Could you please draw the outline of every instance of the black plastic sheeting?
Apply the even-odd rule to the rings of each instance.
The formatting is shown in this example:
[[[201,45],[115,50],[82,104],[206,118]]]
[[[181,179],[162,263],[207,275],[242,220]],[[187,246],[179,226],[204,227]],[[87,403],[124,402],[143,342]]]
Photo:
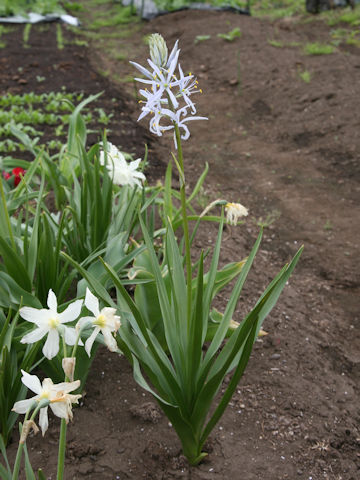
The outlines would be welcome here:
[[[186,10],[194,10],[217,11],[225,11],[232,12],[237,14],[241,14],[250,15],[250,11],[239,7],[227,6],[218,7],[214,6],[204,3],[191,3],[190,5],[181,7],[182,8],[171,10],[172,11],[158,9],[158,8],[153,0],[123,0],[122,3],[125,6],[133,5],[137,13],[142,19],[146,20],[150,20],[156,17],[173,13]]]
[[[320,13],[320,12],[332,9],[345,7],[350,5],[353,9],[356,3],[360,3],[360,0],[305,0],[306,9],[307,13]]]
[[[145,20],[150,20],[156,17],[186,10],[224,11],[240,14],[251,15],[250,8],[250,2],[248,2],[248,8],[241,8],[228,5],[228,6],[217,7],[204,3],[192,3],[188,6],[184,6],[178,9],[172,10],[162,10],[158,8],[153,0],[122,0],[122,4],[125,6],[133,5],[136,10],[138,16]],[[359,4],[360,0],[304,0],[304,13],[306,9],[309,13],[316,13],[333,8],[340,8],[352,5]],[[314,8],[313,5],[319,5]]]

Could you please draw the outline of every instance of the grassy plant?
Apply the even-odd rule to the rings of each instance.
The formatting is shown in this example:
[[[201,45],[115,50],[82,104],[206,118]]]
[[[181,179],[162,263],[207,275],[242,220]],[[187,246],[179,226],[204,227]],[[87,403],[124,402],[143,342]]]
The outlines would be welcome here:
[[[235,27],[234,29],[227,33],[221,33],[217,34],[218,37],[224,39],[225,41],[232,42],[237,38],[240,38],[242,34],[239,28],[240,27]]]
[[[360,46],[360,31],[357,29],[352,30],[347,28],[338,28],[331,31],[332,43],[336,46],[340,45],[343,43],[350,45]]]
[[[15,127],[25,133],[35,142],[37,140],[41,146],[40,140],[43,135],[45,130],[54,132],[54,136],[61,137],[58,139],[53,139],[48,142],[46,146],[51,151],[61,148],[62,144],[65,143],[66,128],[69,122],[71,111],[70,102],[80,102],[83,98],[83,94],[69,93],[64,90],[59,92],[52,92],[41,94],[36,94],[32,92],[22,95],[15,95],[9,94],[0,98],[0,152],[7,153],[16,153],[24,150],[23,146],[12,139],[11,127]],[[108,125],[113,114],[105,112],[104,109],[94,109],[94,116],[86,106],[82,113],[87,123],[95,124],[96,120],[105,125]],[[43,83],[46,79],[39,76],[38,81]]]
[[[64,48],[64,40],[63,35],[62,28],[60,24],[57,24],[56,27],[56,33],[57,47],[60,51],[61,50]]]
[[[201,42],[203,42],[210,39],[211,37],[211,35],[197,35],[195,38],[194,43],[195,45]]]
[[[23,32],[23,44],[25,48],[28,48],[29,46],[29,42],[30,34],[32,26],[29,22],[28,24],[25,25]]]
[[[300,71],[299,69],[298,73],[299,77],[306,83],[310,83],[311,79],[312,76],[310,71],[306,70]]]
[[[282,48],[284,47],[284,43],[281,41],[274,39],[268,39],[267,41],[269,45],[270,45],[277,48]]]
[[[304,49],[304,53],[308,55],[327,55],[331,54],[335,52],[335,47],[331,45],[327,44],[323,44],[316,42],[312,43],[309,43],[305,45]]]
[[[133,11],[131,7],[123,7],[117,6],[116,10],[112,10],[107,12],[101,17],[94,21],[89,27],[91,30],[96,30],[107,27],[113,27],[119,25],[130,23],[139,20],[134,15]]]
[[[333,26],[342,23],[346,23],[352,26],[360,26],[360,8],[357,8],[353,10],[343,11],[342,10],[330,12],[324,12],[324,18],[326,19],[329,26]]]
[[[30,12],[35,12],[41,14],[54,13],[65,13],[60,4],[59,0],[6,0],[0,3],[0,16],[23,15]]]

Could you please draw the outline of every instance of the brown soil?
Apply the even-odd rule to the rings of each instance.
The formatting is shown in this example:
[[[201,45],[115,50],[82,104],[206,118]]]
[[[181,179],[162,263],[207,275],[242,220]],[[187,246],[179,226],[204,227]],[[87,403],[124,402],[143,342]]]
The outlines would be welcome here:
[[[170,44],[180,38],[182,66],[196,73],[204,93],[197,97],[198,114],[210,117],[208,122],[193,122],[189,141],[184,145],[187,178],[193,184],[207,162],[211,165],[204,195],[207,202],[219,197],[244,203],[251,211],[244,226],[227,230],[223,247],[223,263],[247,256],[258,232],[257,222],[269,214],[278,219],[265,230],[264,241],[236,314],[238,321],[246,313],[269,280],[303,243],[305,250],[296,271],[264,327],[269,334],[256,342],[248,368],[228,409],[211,436],[207,447],[210,454],[200,466],[191,469],[181,455],[180,445],[171,427],[150,396],[138,387],[125,360],[101,349],[90,373],[82,406],[74,411],[74,422],[69,427],[65,479],[164,479],[321,480],[354,480],[360,477],[359,386],[359,276],[360,108],[360,50],[355,47],[338,48],[333,55],[312,57],[304,55],[300,47],[275,48],[268,43],[269,38],[288,44],[294,42],[328,41],[329,28],[321,23],[304,23],[283,20],[273,23],[227,13],[182,12],[158,18],[144,26],[130,38],[119,41],[119,48],[125,45],[136,53],[136,61],[144,64],[147,52],[142,40],[143,34],[161,32]],[[95,44],[89,49],[69,45],[62,51],[55,50],[55,27],[45,33],[31,32],[30,49],[22,49],[20,29],[13,33],[6,49],[0,51],[0,92],[54,90],[65,84],[68,90],[90,93],[105,90],[100,102],[106,106],[113,96],[117,98],[119,109],[111,125],[110,141],[140,155],[149,135],[136,122],[138,111],[131,86],[118,87],[96,73],[94,67],[124,76],[132,71],[127,64],[110,60],[97,52]],[[53,418],[45,438],[31,438],[28,443],[34,465],[43,466],[48,477],[54,479],[59,422]],[[150,147],[151,182],[161,178],[173,140],[153,138]],[[196,244],[199,248],[213,245],[216,227],[204,224]],[[227,43],[216,36],[239,26],[243,37]],[[299,78],[298,72],[306,69],[313,74],[308,85]],[[194,45],[196,35],[211,35],[211,39]],[[13,76],[19,66],[24,67],[21,77],[26,83]],[[36,83],[35,75],[45,75],[46,85]],[[225,295],[218,301],[224,307]]]

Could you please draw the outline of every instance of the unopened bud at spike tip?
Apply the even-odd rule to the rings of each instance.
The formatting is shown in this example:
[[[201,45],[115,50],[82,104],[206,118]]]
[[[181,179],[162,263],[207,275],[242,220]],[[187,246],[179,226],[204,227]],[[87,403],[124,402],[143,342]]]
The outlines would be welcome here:
[[[168,49],[165,40],[160,34],[156,33],[149,36],[149,40],[150,56],[153,63],[159,67],[165,67],[167,63],[168,57]]]

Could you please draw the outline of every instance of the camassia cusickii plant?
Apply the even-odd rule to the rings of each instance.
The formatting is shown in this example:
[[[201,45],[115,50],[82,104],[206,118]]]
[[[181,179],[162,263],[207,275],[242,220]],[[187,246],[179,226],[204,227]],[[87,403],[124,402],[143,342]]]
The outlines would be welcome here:
[[[247,215],[247,209],[240,204],[231,202],[218,202],[223,205],[217,238],[208,271],[204,273],[204,252],[200,253],[198,260],[193,265],[191,253],[192,232],[190,228],[187,208],[185,162],[181,143],[190,136],[189,121],[208,119],[196,115],[196,108],[191,96],[200,92],[197,80],[191,73],[185,75],[179,63],[179,50],[177,41],[170,54],[161,35],[155,34],[150,37],[150,57],[147,68],[132,62],[143,77],[135,79],[146,86],[139,91],[142,98],[140,120],[148,116],[151,132],[159,136],[172,131],[174,139],[175,152],[172,156],[178,171],[180,183],[179,195],[181,206],[182,238],[178,241],[169,218],[164,236],[162,256],[160,260],[142,217],[140,221],[149,260],[147,268],[155,282],[156,303],[158,301],[162,335],[161,341],[149,327],[144,310],[152,308],[151,304],[141,304],[143,297],[131,297],[110,265],[105,264],[117,290],[119,306],[126,307],[121,315],[121,326],[118,332],[118,345],[132,363],[135,380],[153,395],[177,432],[185,455],[191,464],[198,464],[207,454],[203,450],[204,443],[226,408],[246,367],[252,348],[265,318],[275,305],[301,254],[302,247],[290,263],[286,265],[270,283],[252,310],[225,341],[240,294],[260,244],[262,234],[261,230],[252,250],[239,270],[230,298],[205,350],[212,301],[217,291],[217,275],[224,221],[236,225],[241,216]],[[232,378],[219,396],[224,378],[230,373]],[[96,295],[103,296],[100,289]]]

